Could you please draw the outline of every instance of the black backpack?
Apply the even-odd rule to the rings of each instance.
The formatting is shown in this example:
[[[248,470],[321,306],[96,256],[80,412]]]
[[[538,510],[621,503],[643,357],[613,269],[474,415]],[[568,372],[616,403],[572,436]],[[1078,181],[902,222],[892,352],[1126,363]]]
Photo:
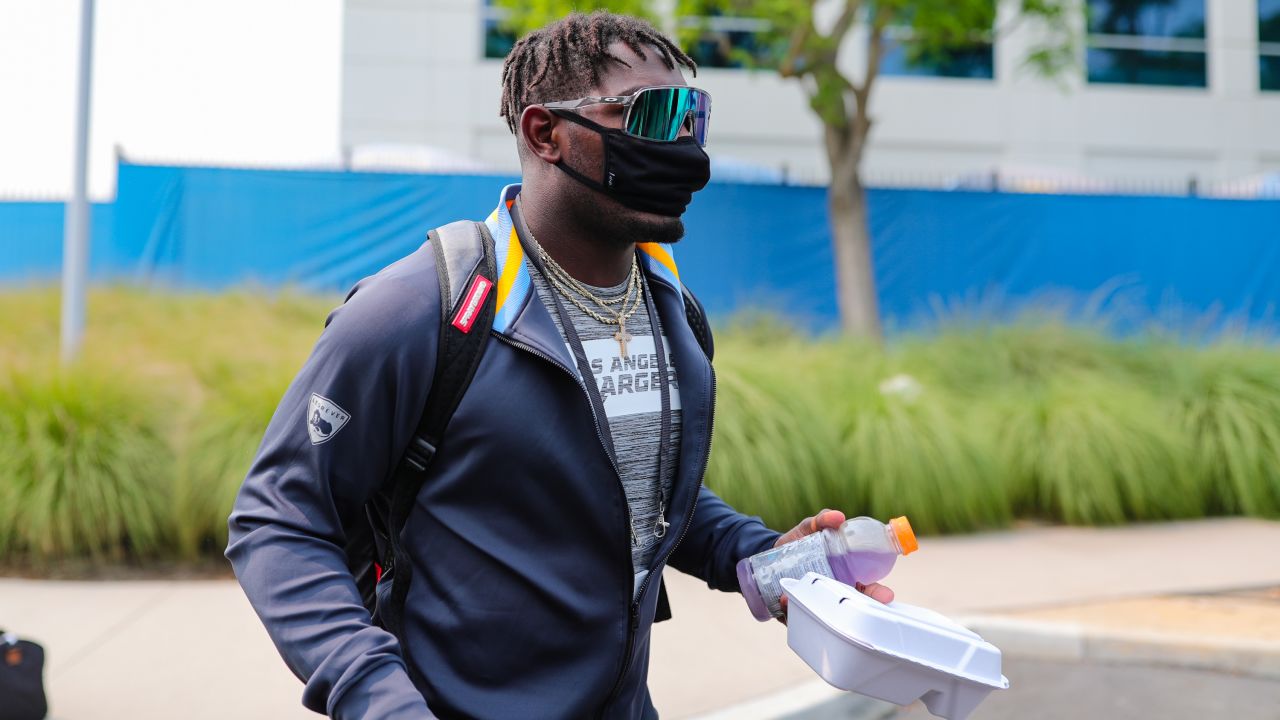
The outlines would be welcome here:
[[[47,702],[43,682],[44,652],[41,646],[33,642],[19,639],[0,630],[0,720],[42,720],[47,715]]]
[[[412,565],[399,539],[413,504],[428,475],[428,469],[447,426],[480,363],[495,317],[497,269],[492,238],[485,223],[458,221],[429,232],[428,240],[434,252],[441,295],[441,324],[435,373],[425,408],[412,439],[386,487],[365,505],[363,516],[345,523],[347,561],[364,603],[375,623],[400,636],[403,608],[411,580]],[[715,354],[712,338],[702,305],[682,286],[687,320],[708,360]],[[671,617],[664,587],[660,591],[657,620]],[[384,598],[378,598],[377,587],[384,574],[391,585]]]

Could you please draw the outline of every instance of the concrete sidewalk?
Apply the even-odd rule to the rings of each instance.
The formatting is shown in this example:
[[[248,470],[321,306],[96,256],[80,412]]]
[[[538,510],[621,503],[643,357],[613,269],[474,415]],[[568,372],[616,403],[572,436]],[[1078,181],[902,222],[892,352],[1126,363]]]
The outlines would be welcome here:
[[[234,581],[67,582],[0,579],[0,626],[45,644],[48,654],[47,681],[55,720],[207,718],[271,719],[317,717],[299,706],[301,685],[284,666]],[[1036,528],[970,536],[922,539],[920,552],[901,561],[890,579],[900,599],[956,616],[991,615],[1070,604],[1162,594],[1191,593],[1280,585],[1280,524],[1242,518],[1104,529]],[[787,648],[784,626],[753,621],[739,595],[710,592],[701,583],[671,570],[667,576],[675,620],[655,626],[650,682],[654,700],[665,718],[684,718],[754,707],[753,717],[769,717],[770,702],[781,711],[798,700],[819,702],[839,692],[814,684],[815,674]]]

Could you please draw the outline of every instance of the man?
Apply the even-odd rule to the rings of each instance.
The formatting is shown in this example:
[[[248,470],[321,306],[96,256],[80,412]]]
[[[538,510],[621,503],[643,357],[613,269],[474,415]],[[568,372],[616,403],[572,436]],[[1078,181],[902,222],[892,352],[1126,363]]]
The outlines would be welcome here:
[[[487,224],[496,244],[496,314],[480,364],[453,417],[400,538],[414,566],[398,637],[372,623],[345,562],[343,528],[382,487],[412,437],[434,374],[442,305],[433,252],[425,247],[360,283],[335,313],[275,415],[231,516],[228,559],[289,667],[305,681],[304,705],[337,718],[507,718],[656,718],[646,686],[650,639],[665,564],[700,577],[716,590],[737,591],[737,560],[843,521],[842,513],[824,510],[783,536],[736,512],[701,484],[710,446],[715,383],[710,365],[686,320],[679,277],[669,246],[685,232],[679,216],[710,175],[704,142],[709,98],[686,85],[678,65],[695,70],[693,61],[648,24],[632,18],[600,13],[570,16],[517,42],[504,66],[501,113],[517,138],[523,184],[506,188]],[[886,587],[865,590],[880,600],[892,598]]]

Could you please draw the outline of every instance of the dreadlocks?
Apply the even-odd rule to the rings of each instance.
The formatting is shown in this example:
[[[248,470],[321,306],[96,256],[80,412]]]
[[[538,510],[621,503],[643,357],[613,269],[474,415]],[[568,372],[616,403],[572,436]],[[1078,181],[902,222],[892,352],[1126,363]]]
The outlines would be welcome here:
[[[530,104],[571,99],[585,95],[597,86],[608,62],[628,64],[608,50],[612,42],[623,42],[642,59],[647,59],[646,50],[656,48],[668,69],[675,69],[676,63],[688,68],[696,77],[696,63],[669,39],[643,19],[597,11],[589,15],[574,13],[527,35],[516,42],[504,62],[502,73],[502,95],[500,112],[512,133],[516,133],[521,112]]]

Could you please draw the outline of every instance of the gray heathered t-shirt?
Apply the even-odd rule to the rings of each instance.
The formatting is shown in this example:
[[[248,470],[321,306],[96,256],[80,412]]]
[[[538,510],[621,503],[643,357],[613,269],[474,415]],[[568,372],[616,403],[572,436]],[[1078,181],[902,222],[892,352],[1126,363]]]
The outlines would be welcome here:
[[[605,324],[585,313],[562,295],[561,303],[573,323],[594,374],[606,414],[632,522],[632,559],[636,591],[643,581],[660,541],[656,531],[658,520],[670,518],[671,484],[678,457],[681,432],[681,408],[675,369],[665,331],[663,345],[667,358],[671,415],[670,432],[663,459],[663,487],[659,488],[658,452],[661,427],[661,381],[647,308],[644,302],[625,324],[631,337],[624,357],[615,336],[618,326]],[[530,262],[530,273],[542,301],[564,338],[564,331],[551,293],[557,292]],[[604,300],[610,300],[623,294],[628,286],[625,282],[613,288],[599,288],[587,285],[592,293]],[[591,300],[574,291],[580,302],[606,317]]]

